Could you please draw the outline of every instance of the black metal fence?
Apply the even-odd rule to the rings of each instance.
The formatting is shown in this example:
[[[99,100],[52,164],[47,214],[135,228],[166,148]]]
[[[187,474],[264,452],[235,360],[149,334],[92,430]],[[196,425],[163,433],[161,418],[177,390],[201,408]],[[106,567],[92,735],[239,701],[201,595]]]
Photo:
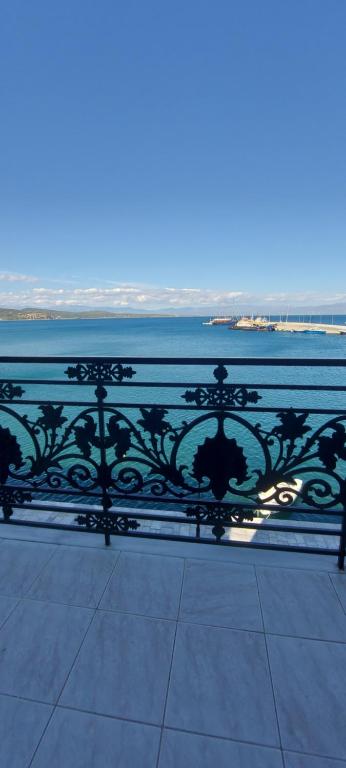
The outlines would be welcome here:
[[[0,505],[5,523],[102,532],[108,545],[112,534],[311,552],[337,554],[339,567],[343,569],[346,540],[346,360],[163,358],[125,358],[1,357],[0,362]],[[43,515],[54,510],[54,521]]]

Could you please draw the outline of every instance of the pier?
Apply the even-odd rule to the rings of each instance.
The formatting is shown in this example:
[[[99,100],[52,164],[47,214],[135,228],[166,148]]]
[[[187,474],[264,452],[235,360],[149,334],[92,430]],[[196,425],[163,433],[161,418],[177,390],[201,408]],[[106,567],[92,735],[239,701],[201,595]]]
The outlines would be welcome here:
[[[243,317],[233,322],[229,327],[232,330],[271,331],[303,333],[322,333],[336,335],[346,335],[346,325],[327,323],[322,322],[318,323],[302,321],[271,321],[262,317],[258,317],[254,319],[250,317]]]

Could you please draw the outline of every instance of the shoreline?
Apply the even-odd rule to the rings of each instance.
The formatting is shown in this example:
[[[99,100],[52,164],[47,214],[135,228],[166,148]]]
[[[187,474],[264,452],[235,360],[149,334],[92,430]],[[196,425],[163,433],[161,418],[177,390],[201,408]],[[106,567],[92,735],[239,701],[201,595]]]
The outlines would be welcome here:
[[[47,321],[88,320],[110,320],[153,319],[172,319],[180,317],[176,315],[164,315],[152,314],[138,315],[134,314],[122,315],[107,315],[87,316],[83,315],[79,316],[66,316],[48,317],[50,316],[42,317],[10,317],[8,318],[0,317],[0,322],[34,322],[41,321],[45,322]]]

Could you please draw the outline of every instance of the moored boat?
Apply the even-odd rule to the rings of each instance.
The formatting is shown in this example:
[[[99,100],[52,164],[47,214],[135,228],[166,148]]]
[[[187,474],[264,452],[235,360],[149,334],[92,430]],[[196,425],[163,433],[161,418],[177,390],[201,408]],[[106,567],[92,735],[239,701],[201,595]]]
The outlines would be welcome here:
[[[306,334],[323,335],[327,332],[323,330],[308,329],[304,329],[306,330],[302,330],[302,333]]]
[[[237,319],[230,316],[227,317],[216,317],[212,318],[208,321],[204,321],[202,324],[207,326],[212,325],[226,325],[235,321]]]

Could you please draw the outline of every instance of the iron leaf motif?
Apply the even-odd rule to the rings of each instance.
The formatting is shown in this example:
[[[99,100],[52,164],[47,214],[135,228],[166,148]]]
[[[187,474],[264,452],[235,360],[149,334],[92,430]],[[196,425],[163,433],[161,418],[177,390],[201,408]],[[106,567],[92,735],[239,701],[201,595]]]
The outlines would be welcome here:
[[[62,416],[63,406],[57,406],[55,407],[49,404],[39,406],[39,410],[42,412],[43,416],[38,419],[37,423],[44,428],[48,430],[55,430],[61,427],[68,419]]]
[[[149,409],[143,408],[139,408],[143,417],[136,422],[153,437],[156,435],[162,435],[168,432],[171,428],[171,424],[163,419],[167,415],[168,411],[162,408],[154,407]]]
[[[131,433],[130,429],[119,426],[119,418],[116,416],[112,416],[107,424],[108,436],[104,436],[104,444],[105,448],[114,447],[117,458],[121,459],[125,456],[131,445]],[[96,433],[97,426],[95,421],[89,414],[84,417],[84,425],[74,427],[75,439],[77,447],[81,450],[84,458],[91,458],[91,447],[99,448],[101,444],[100,438]]]
[[[22,453],[16,437],[10,433],[9,428],[4,428],[0,426],[0,483],[5,483],[8,478],[11,464],[18,470],[22,465]]]
[[[346,436],[345,427],[341,424],[337,424],[331,437],[325,436],[320,437],[318,442],[319,444],[319,457],[321,461],[328,470],[334,470],[336,466],[338,458],[346,461]]]
[[[210,487],[216,499],[221,500],[225,495],[229,489],[229,481],[234,478],[239,486],[243,482],[247,479],[247,463],[243,451],[234,438],[227,438],[224,432],[223,426],[223,422],[219,421],[217,433],[213,438],[207,437],[202,445],[198,447],[193,463],[193,475],[201,484],[204,478],[210,479]]]
[[[305,424],[307,416],[306,414],[296,414],[293,409],[287,409],[289,410],[282,411],[277,414],[277,418],[281,421],[281,425],[273,427],[272,434],[278,436],[284,441],[289,440],[293,442],[297,439],[301,438],[309,431],[311,431],[311,427]]]
[[[105,438],[105,443],[106,447],[114,446],[116,457],[121,460],[125,456],[131,445],[131,432],[129,428],[119,426],[118,419],[116,416],[112,416],[109,421],[107,427],[109,434],[109,438]]]
[[[75,439],[76,444],[85,458],[90,458],[91,452],[91,446],[95,446],[97,442],[96,435],[96,423],[90,415],[86,415],[84,418],[84,426],[80,426],[74,427]]]

